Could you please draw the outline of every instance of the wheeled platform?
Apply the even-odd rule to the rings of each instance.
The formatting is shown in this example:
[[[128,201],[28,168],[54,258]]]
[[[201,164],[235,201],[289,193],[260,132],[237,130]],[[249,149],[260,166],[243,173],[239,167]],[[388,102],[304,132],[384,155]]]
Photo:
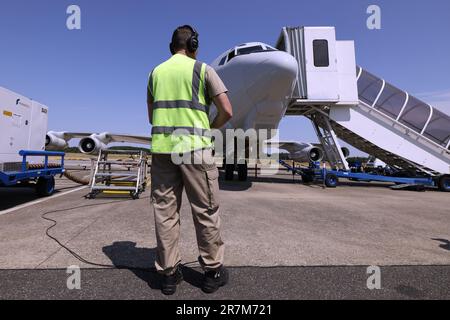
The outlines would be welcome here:
[[[10,168],[4,167],[0,173],[0,186],[7,187],[30,184],[30,182],[35,184],[36,191],[39,196],[49,196],[53,194],[55,190],[55,181],[54,177],[59,174],[63,174],[65,172],[64,165],[65,152],[29,151],[23,150],[18,153],[22,157],[22,161],[20,168],[16,165]],[[44,159],[43,164],[29,164],[29,157],[43,157]],[[60,163],[49,163],[49,157],[60,157]]]
[[[410,177],[388,176],[348,171],[344,170],[331,170],[324,168],[320,168],[320,163],[313,163],[307,168],[298,167],[298,168],[291,166],[284,161],[280,160],[280,164],[289,171],[302,176],[302,180],[306,183],[310,183],[318,181],[322,182],[326,187],[333,188],[337,187],[340,178],[347,179],[354,181],[373,182],[384,182],[397,184],[396,189],[416,187],[435,187],[444,192],[450,192],[450,175],[444,175],[440,177],[430,177],[424,176]]]

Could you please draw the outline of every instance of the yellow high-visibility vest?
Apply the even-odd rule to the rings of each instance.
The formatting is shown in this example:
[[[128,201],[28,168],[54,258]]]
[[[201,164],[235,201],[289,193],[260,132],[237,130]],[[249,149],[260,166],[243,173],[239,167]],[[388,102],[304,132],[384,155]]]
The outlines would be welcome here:
[[[149,78],[149,87],[153,95],[152,153],[159,154],[185,153],[197,150],[211,148],[213,146],[210,135],[209,108],[210,102],[206,92],[206,64],[199,62],[184,55],[176,54],[169,60],[155,68]]]

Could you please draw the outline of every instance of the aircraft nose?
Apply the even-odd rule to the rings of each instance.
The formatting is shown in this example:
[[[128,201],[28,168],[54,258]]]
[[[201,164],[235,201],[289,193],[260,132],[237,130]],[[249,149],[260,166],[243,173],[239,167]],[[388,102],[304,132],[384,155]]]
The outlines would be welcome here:
[[[265,73],[266,83],[268,86],[267,90],[272,94],[274,98],[286,97],[292,95],[293,90],[298,74],[298,64],[296,59],[288,53],[280,51],[271,53],[270,57],[265,63]]]
[[[255,104],[263,101],[280,101],[288,97],[292,96],[298,73],[298,64],[296,59],[288,53],[281,51],[274,51],[272,52],[268,52],[263,56],[261,56],[262,59],[252,66],[252,68],[248,70],[248,74],[254,76],[253,84],[247,88],[247,94]]]
[[[283,77],[292,81],[292,80],[296,79],[298,72],[298,63],[296,59],[288,53],[280,51],[276,51],[278,52],[274,52],[269,62],[269,64],[273,67],[275,74],[279,77]]]

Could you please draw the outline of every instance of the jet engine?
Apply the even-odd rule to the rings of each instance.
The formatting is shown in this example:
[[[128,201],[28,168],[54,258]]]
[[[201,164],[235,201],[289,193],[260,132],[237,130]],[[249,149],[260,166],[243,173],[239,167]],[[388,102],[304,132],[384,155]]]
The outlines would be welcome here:
[[[323,160],[324,158],[324,154],[323,150],[317,147],[311,146],[307,148],[306,148],[291,155],[291,158],[296,161],[301,162],[319,162]]]
[[[350,157],[350,153],[351,154],[349,149],[345,147],[344,147],[340,150],[342,150],[345,160],[346,159]]]
[[[64,133],[62,132],[49,132],[46,136],[46,142],[45,140],[46,150],[51,151],[57,151],[66,149],[68,147],[68,143],[67,142],[64,138]]]
[[[80,151],[84,154],[95,154],[99,152],[101,150],[105,150],[108,148],[107,145],[109,143],[108,139],[105,134],[97,135],[98,134],[94,134],[89,137],[88,137],[81,139],[78,147]]]

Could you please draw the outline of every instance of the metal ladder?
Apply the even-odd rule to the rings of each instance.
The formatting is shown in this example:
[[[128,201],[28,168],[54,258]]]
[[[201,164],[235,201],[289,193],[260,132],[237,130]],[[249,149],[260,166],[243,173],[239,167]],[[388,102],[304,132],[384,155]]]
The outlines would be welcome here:
[[[306,116],[312,123],[320,142],[323,146],[326,157],[333,170],[349,170],[348,163],[343,154],[338,139],[340,139],[360,150],[383,161],[393,168],[417,174],[419,172],[432,176],[439,176],[439,173],[431,169],[403,158],[399,156],[384,150],[352,132],[330,119],[328,113],[329,109],[325,106],[311,106],[303,104],[298,104],[294,101],[289,107],[287,116]]]
[[[101,150],[95,163],[95,168],[92,174],[90,186],[90,193],[87,198],[93,199],[100,194],[119,195],[128,194],[134,199],[138,199],[141,193],[145,191],[147,182],[148,160],[147,152],[142,151],[120,150]],[[118,155],[125,159],[112,160],[108,158],[112,155]]]
[[[322,113],[323,111],[316,109],[315,112],[310,113],[307,117],[311,120],[316,133],[319,140],[324,149],[325,154],[328,161],[333,170],[350,170],[349,165],[344,155],[336,134],[332,127],[328,116]]]

